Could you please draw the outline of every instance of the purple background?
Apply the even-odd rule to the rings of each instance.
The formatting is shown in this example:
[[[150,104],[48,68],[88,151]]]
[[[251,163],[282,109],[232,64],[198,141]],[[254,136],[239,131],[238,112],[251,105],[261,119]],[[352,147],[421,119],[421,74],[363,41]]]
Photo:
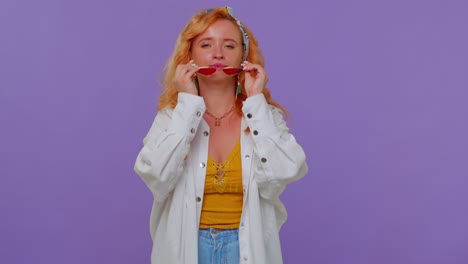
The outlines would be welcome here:
[[[308,175],[299,182],[291,184],[282,196],[290,216],[281,233],[285,263],[355,264],[468,263],[468,3],[462,0],[418,1],[409,0],[375,1],[322,0],[312,1],[112,1],[108,0],[62,1],[26,1],[2,0],[0,4],[0,263],[149,263],[151,244],[148,227],[152,195],[133,170],[134,161],[155,114],[156,101],[160,91],[156,81],[173,48],[177,34],[193,14],[202,8],[228,4],[233,7],[237,17],[254,31],[265,54],[272,93],[291,113],[290,128],[306,151],[310,168]]]

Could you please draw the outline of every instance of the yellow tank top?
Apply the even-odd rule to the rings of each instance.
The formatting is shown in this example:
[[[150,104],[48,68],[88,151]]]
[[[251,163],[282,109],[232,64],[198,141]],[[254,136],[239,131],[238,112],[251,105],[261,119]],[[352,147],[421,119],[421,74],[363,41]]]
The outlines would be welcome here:
[[[200,228],[214,228],[227,229],[238,228],[242,211],[243,201],[242,168],[241,163],[240,140],[225,161],[221,163],[217,163],[210,157],[208,157],[204,194],[200,223]]]

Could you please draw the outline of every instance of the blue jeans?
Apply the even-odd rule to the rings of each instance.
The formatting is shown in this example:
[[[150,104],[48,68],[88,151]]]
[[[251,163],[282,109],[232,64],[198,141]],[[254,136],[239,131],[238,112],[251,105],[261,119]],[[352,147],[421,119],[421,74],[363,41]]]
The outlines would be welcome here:
[[[240,264],[240,258],[238,234],[238,229],[222,229],[211,228],[207,229],[199,229],[198,252],[198,264]]]

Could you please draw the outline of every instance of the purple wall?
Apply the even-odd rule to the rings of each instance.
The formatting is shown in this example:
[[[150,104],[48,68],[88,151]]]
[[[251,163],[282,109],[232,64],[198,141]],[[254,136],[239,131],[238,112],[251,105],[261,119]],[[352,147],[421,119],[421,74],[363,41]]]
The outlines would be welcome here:
[[[173,47],[176,35],[194,12],[205,7],[230,4],[240,19],[254,31],[266,56],[271,89],[275,98],[291,111],[290,127],[307,152],[310,171],[302,181],[290,185],[282,196],[290,216],[281,233],[285,263],[355,264],[468,263],[468,2],[460,0],[326,1],[287,1],[288,5],[266,1],[163,1],[27,1],[1,0],[0,8],[0,263],[115,263],[149,263],[151,245],[148,224],[152,196],[133,170],[133,164],[154,115],[159,90],[156,80]]]

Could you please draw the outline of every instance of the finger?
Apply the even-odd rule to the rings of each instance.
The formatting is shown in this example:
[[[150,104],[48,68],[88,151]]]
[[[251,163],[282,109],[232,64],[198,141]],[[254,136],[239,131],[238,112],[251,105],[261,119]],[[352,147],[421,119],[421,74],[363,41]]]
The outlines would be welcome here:
[[[198,69],[197,67],[192,65],[193,64],[180,64],[182,65],[178,65],[176,68],[175,74],[176,78],[186,79],[187,78],[191,78],[192,76]]]
[[[251,71],[258,72],[263,72],[263,67],[261,65],[257,64],[249,63],[250,62],[246,62],[244,63],[243,64],[243,70],[249,72],[253,72]]]
[[[193,61],[195,60],[190,60],[187,65],[193,66],[199,68],[199,66]]]
[[[184,65],[178,65],[176,68],[173,81],[176,82],[180,82],[182,78],[183,74],[184,71],[185,73]]]
[[[249,75],[256,79],[264,79],[266,80],[268,78],[266,73],[263,67],[257,64],[249,64],[245,66],[244,71],[250,73],[250,74],[245,75],[247,76]]]
[[[199,70],[199,67],[195,65],[189,65],[187,69],[187,72],[184,74],[187,76],[190,78],[191,78],[195,77],[195,73]]]
[[[187,74],[190,73],[190,75],[193,75],[194,72],[198,71],[199,67],[195,62],[194,64],[194,60],[191,60],[186,64],[187,68]]]

